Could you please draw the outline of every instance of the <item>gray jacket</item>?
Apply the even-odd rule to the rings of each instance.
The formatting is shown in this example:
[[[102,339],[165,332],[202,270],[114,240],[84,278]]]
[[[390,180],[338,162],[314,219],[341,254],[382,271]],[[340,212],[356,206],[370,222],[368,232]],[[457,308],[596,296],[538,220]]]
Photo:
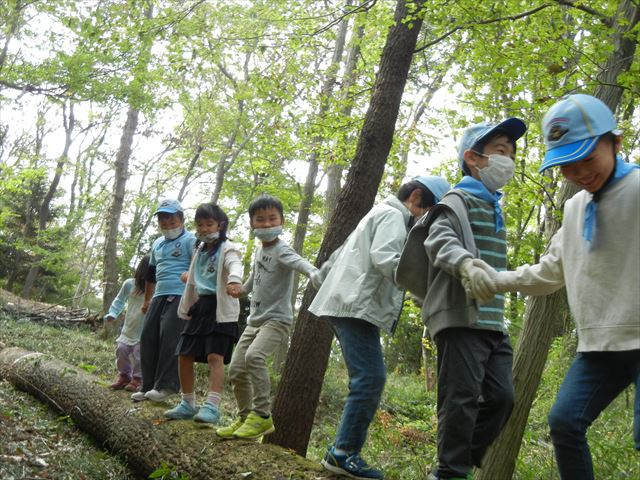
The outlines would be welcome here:
[[[459,266],[465,259],[479,257],[468,217],[468,210],[462,195],[451,190],[444,198],[416,223],[410,233],[402,253],[396,276],[396,282],[423,300],[422,315],[423,320],[433,338],[442,329],[454,327],[470,327],[476,322],[478,310],[476,302],[467,296],[459,278]]]
[[[349,317],[361,319],[389,332],[393,330],[402,309],[403,293],[394,283],[394,275],[406,237],[411,214],[405,205],[395,197],[389,197],[371,209],[344,243],[321,268],[321,272],[325,279],[309,308],[310,312],[317,316]]]

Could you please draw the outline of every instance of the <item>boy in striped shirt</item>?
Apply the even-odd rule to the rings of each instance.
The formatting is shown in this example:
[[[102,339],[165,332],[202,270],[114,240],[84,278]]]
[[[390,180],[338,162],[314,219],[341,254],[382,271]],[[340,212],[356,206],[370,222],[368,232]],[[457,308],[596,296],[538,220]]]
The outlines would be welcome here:
[[[516,142],[526,131],[526,124],[518,118],[510,118],[498,124],[484,123],[473,125],[464,132],[458,150],[458,158],[464,177],[444,199],[440,208],[433,208],[435,217],[430,225],[424,245],[430,266],[430,281],[423,309],[423,316],[437,349],[438,393],[438,470],[430,476],[437,479],[471,479],[474,466],[479,467],[486,450],[498,435],[510,415],[514,401],[512,374],[513,353],[503,318],[504,296],[492,296],[488,290],[475,301],[466,295],[465,286],[483,284],[476,278],[488,275],[471,261],[479,257],[499,271],[506,268],[506,233],[500,204],[501,188],[513,177]]]

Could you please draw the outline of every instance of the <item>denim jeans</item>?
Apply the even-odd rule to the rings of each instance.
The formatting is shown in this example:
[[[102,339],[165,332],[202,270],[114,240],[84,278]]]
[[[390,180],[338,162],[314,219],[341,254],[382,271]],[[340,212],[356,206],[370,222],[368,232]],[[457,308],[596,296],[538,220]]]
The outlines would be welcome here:
[[[548,418],[557,464],[562,480],[594,480],[592,459],[586,437],[586,430],[598,416],[622,391],[632,383],[636,382],[635,417],[634,433],[636,445],[640,439],[638,388],[640,369],[640,350],[617,352],[598,352],[578,353],[571,366],[559,390],[556,401],[549,414]]]
[[[360,452],[365,442],[369,426],[379,405],[386,378],[386,372],[380,340],[380,332],[379,328],[363,320],[355,318],[349,318],[327,317],[334,331],[342,352],[349,376],[349,390],[334,444],[336,448],[352,452]]]

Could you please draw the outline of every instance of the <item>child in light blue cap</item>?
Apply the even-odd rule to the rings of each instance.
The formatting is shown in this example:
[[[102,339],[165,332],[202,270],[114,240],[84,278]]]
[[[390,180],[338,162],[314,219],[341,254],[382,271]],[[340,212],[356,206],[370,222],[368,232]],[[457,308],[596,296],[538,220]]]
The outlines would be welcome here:
[[[464,177],[412,230],[404,247],[396,275],[397,282],[423,301],[422,318],[437,347],[438,415],[438,468],[429,475],[433,479],[471,479],[473,466],[480,466],[486,450],[502,429],[512,411],[514,396],[511,370],[513,353],[503,315],[504,297],[495,298],[486,286],[482,303],[467,297],[465,286],[471,278],[483,277],[485,285],[489,282],[489,274],[473,263],[474,258],[482,258],[498,269],[506,268],[506,233],[500,202],[502,195],[500,190],[514,175],[516,142],[527,130],[526,124],[518,118],[510,118],[498,123],[484,122],[472,125],[465,130],[458,148],[458,159]]]
[[[146,315],[140,339],[141,364],[143,380],[141,390],[131,395],[133,401],[151,400],[158,403],[179,391],[178,364],[175,352],[183,325],[177,314],[178,306],[185,287],[182,277],[186,276],[192,257],[196,240],[195,236],[184,228],[184,215],[182,205],[175,199],[163,199],[154,213],[157,218],[161,236],[154,241],[151,248],[149,267],[145,287],[144,302],[141,309]]]
[[[564,205],[563,225],[551,240],[548,251],[536,265],[519,267],[516,271],[496,272],[487,265],[475,260],[491,277],[493,292],[518,291],[531,295],[547,295],[566,285],[569,304],[577,328],[578,338],[577,355],[566,376],[548,418],[557,462],[561,479],[594,479],[592,460],[586,437],[587,428],[613,400],[633,382],[636,386],[634,429],[635,447],[640,450],[640,290],[640,170],[637,165],[625,162],[620,154],[621,139],[613,113],[602,101],[589,95],[575,94],[566,97],[552,106],[543,119],[542,127],[547,149],[540,171],[557,166],[566,179],[583,189]],[[469,287],[475,292],[476,284]]]

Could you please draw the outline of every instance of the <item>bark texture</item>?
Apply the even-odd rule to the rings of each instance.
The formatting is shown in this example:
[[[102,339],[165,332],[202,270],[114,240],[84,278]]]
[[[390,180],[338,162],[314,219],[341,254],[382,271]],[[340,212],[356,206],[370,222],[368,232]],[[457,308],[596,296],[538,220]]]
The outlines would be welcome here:
[[[64,415],[68,415],[78,427],[88,433],[113,453],[122,457],[141,478],[145,478],[164,463],[193,480],[229,479],[323,479],[334,478],[324,473],[319,465],[274,445],[265,445],[250,441],[222,441],[217,439],[211,428],[199,428],[191,421],[164,421],[162,414],[169,404],[154,405],[148,402],[133,405],[126,392],[111,392],[94,377],[70,365],[42,354],[31,352],[18,348],[6,348],[0,351],[0,375],[18,388],[32,394]]]

